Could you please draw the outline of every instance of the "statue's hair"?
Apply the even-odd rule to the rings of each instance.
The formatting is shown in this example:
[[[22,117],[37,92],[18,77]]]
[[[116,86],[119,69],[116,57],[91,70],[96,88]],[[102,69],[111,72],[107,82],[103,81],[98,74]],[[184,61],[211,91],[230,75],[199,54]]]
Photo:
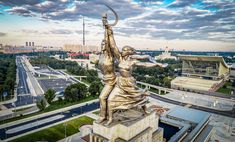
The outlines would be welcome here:
[[[107,18],[107,13],[103,13],[102,16],[103,18]]]
[[[126,55],[134,54],[135,53],[135,49],[133,47],[129,46],[125,46],[122,48],[122,52],[126,52],[128,54]]]

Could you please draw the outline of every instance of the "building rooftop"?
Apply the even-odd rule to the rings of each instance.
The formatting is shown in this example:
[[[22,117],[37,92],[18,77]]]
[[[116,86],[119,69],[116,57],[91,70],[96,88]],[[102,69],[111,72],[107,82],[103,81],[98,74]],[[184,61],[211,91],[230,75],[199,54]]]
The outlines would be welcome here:
[[[211,80],[199,78],[194,77],[190,77],[180,76],[182,77],[177,77],[173,80],[171,82],[173,88],[174,85],[178,87],[177,89],[186,88],[188,88],[184,90],[190,89],[195,90],[207,91],[211,91],[216,90],[217,85],[221,83],[224,80]]]
[[[181,107],[176,107],[178,108],[173,108],[167,115],[167,117],[174,117],[176,118],[185,120],[191,122],[195,123],[199,123],[205,118],[209,118],[210,116],[210,114],[206,112],[198,110],[192,109]]]
[[[179,128],[179,131],[175,131],[175,133],[172,137],[172,132],[170,132],[171,136],[170,138],[166,137],[166,138],[169,142],[180,141],[187,142],[191,142],[200,140],[202,142],[206,141],[209,138],[213,128],[211,125],[208,125],[210,116],[210,114],[206,112],[198,110],[188,108],[180,107],[176,107],[171,110],[165,115],[160,118],[161,123],[164,123]],[[169,137],[168,131],[164,129],[164,135]]]
[[[177,55],[178,58],[182,60],[186,60],[199,61],[205,61],[203,62],[211,61],[223,63],[221,64],[226,68],[228,68],[228,66],[224,60],[222,56],[212,56],[196,55]]]

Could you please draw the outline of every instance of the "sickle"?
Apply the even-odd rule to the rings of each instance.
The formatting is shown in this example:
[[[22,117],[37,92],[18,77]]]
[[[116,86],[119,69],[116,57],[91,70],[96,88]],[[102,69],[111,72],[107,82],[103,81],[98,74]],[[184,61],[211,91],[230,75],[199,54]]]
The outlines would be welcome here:
[[[108,24],[111,26],[115,26],[118,22],[119,17],[118,16],[116,12],[115,13],[114,9],[112,9],[109,5],[105,4],[104,5],[110,9],[114,14],[115,18],[115,22],[112,24]]]

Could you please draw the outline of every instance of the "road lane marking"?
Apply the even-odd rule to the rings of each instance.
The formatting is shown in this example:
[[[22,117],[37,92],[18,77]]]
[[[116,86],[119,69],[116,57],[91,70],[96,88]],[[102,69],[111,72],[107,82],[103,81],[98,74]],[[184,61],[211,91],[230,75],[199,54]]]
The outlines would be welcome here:
[[[40,126],[40,125],[56,120],[61,119],[65,116],[63,115],[58,115],[51,117],[36,121],[38,120],[35,120],[35,122],[30,123],[23,125],[10,129],[6,131],[6,134],[11,134],[15,133],[28,129],[32,128],[36,126]]]

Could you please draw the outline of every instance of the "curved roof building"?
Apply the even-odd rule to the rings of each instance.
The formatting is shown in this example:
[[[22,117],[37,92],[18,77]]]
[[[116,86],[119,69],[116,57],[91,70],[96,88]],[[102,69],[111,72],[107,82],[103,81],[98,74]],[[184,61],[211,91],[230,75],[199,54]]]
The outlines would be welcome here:
[[[208,56],[188,55],[179,55],[178,58],[183,61],[182,62],[182,76],[180,77],[176,77],[171,83],[171,87],[177,89],[183,90],[198,91],[215,91],[223,85],[224,81],[228,78],[229,74],[229,68],[225,61],[224,61],[223,57],[219,56]]]

